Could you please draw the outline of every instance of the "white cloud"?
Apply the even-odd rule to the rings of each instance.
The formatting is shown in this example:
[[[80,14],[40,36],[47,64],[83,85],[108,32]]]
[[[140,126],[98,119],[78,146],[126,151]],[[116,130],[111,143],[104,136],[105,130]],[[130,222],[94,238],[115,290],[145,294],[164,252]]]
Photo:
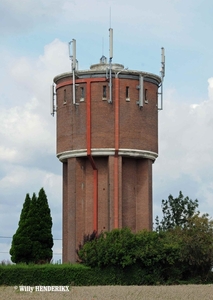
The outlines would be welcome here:
[[[54,149],[54,139],[51,134],[50,127],[47,122],[44,118],[34,111],[35,107],[37,107],[36,103],[37,102],[33,100],[25,105],[19,107],[15,107],[8,109],[2,110],[0,113],[0,118],[2,123],[0,129],[1,144],[0,159],[4,161],[6,159],[10,162],[20,163],[26,161],[30,160],[38,152],[53,153]]]
[[[62,180],[60,172],[61,164],[57,159],[55,155],[55,119],[51,117],[49,109],[50,93],[50,86],[54,76],[61,72],[69,70],[70,65],[68,55],[68,45],[58,40],[55,40],[44,48],[44,53],[36,58],[24,57],[14,57],[7,53],[6,61],[9,62],[3,64],[2,72],[4,73],[4,90],[7,97],[7,105],[3,106],[0,111],[0,118],[1,122],[0,131],[0,137],[1,141],[0,150],[0,210],[1,214],[0,219],[0,228],[2,228],[2,235],[7,235],[12,236],[17,228],[18,222],[26,193],[38,193],[41,187],[45,188],[49,202],[53,219],[53,234],[60,238],[61,236],[61,210]],[[6,245],[1,239],[1,250],[9,249],[9,245]],[[10,255],[0,254],[1,258],[9,258]]]
[[[211,206],[211,200],[213,196],[213,158],[212,160],[213,138],[212,132],[213,124],[213,118],[212,114],[213,108],[213,78],[209,78],[208,83],[209,99],[203,101],[199,103],[191,104],[187,104],[179,101],[177,94],[174,90],[165,92],[164,110],[159,113],[159,157],[154,166],[154,174],[157,191],[154,192],[159,195],[163,190],[167,192],[166,197],[175,190],[187,189],[186,183],[188,187],[196,198],[200,199],[200,204],[204,206],[205,210],[209,210]],[[194,191],[190,186],[194,186]]]
[[[41,108],[43,107],[45,102],[49,100],[49,87],[52,82],[54,76],[55,76],[59,73],[70,71],[70,65],[68,51],[68,47],[67,43],[64,43],[57,39],[54,40],[54,41],[44,47],[44,53],[37,58],[33,59],[28,57],[23,57],[11,58],[10,69],[10,74],[11,78],[15,81],[16,85],[21,86],[24,93],[26,90],[30,92],[32,97],[35,96],[37,97]]]
[[[11,64],[6,67],[11,69],[4,73],[11,75],[8,79],[8,88],[10,91],[10,107],[1,109],[0,114],[1,123],[0,132],[1,143],[0,152],[0,160],[15,163],[20,163],[31,161],[43,154],[47,155],[55,153],[55,120],[50,115],[49,105],[50,101],[50,86],[55,75],[69,69],[68,49],[67,44],[63,43],[56,39],[51,44],[44,46],[44,54],[39,56],[36,60],[24,57],[13,59]],[[13,86],[12,92],[9,85]]]

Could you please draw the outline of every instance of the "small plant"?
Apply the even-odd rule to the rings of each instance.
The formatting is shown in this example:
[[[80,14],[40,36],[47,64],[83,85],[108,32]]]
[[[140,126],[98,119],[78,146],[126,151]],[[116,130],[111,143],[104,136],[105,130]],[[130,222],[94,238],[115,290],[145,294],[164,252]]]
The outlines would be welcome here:
[[[82,263],[82,261],[80,257],[80,252],[83,248],[84,246],[87,242],[91,242],[100,237],[101,236],[96,233],[98,232],[94,230],[92,233],[93,234],[84,234],[83,241],[81,244],[80,242],[77,250],[76,248],[76,254],[78,255],[78,259],[77,262]]]

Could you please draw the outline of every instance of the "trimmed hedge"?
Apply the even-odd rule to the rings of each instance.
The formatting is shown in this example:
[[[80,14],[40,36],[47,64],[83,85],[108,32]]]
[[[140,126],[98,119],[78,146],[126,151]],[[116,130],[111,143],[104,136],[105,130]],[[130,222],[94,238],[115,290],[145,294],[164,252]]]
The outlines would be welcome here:
[[[34,286],[41,285],[48,286],[55,285],[84,286],[109,285],[150,285],[192,283],[213,283],[213,275],[211,272],[205,281],[200,278],[195,278],[192,280],[183,282],[181,281],[169,280],[166,282],[162,280],[159,272],[148,273],[146,269],[143,269],[137,264],[123,268],[108,267],[103,269],[86,267],[81,265],[74,265],[68,264],[56,265],[49,264],[45,265],[16,265],[0,266],[0,285],[5,285],[9,286],[20,285]]]
[[[16,265],[0,266],[0,285],[68,285],[72,284],[83,285],[88,281],[88,277],[90,277],[90,268],[79,265],[71,265],[67,264],[59,265],[48,264],[44,265],[30,265],[18,264]]]
[[[123,273],[125,273],[122,269],[108,268],[104,270],[98,269],[94,269],[80,265],[73,265],[69,264],[55,265],[50,264],[44,265],[28,265],[18,264],[16,265],[0,266],[0,285],[6,285],[10,286],[17,285],[28,285],[32,286],[41,285],[73,285],[80,286],[103,285],[110,285],[123,284],[127,285],[133,283],[131,279]]]

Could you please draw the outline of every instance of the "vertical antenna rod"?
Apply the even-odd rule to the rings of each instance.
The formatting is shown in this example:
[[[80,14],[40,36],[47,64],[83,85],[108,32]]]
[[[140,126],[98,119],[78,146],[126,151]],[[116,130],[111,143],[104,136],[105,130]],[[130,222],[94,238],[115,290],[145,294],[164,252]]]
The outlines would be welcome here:
[[[76,61],[76,41],[75,39],[71,39],[73,40],[69,42],[69,56],[71,60],[72,71],[73,77],[73,104],[76,104],[75,89],[75,77],[76,63],[77,59]],[[70,52],[70,46],[72,43],[72,55]]]
[[[161,69],[161,73],[162,81],[165,76],[165,51],[163,47],[161,49],[161,67],[162,65]]]
[[[162,110],[163,110],[163,80],[165,76],[165,51],[163,47],[161,49],[161,72],[160,70],[161,76],[161,92],[159,93],[161,96],[161,107],[157,109]]]
[[[53,117],[54,117],[54,114],[56,111],[55,99],[54,99],[56,94],[54,90],[54,84],[52,84],[50,90],[50,112]]]
[[[102,36],[102,56],[104,56],[104,38]]]
[[[111,28],[109,28],[109,81],[110,79],[109,86],[109,95],[110,93],[109,103],[112,103],[112,66],[113,50],[113,29]]]

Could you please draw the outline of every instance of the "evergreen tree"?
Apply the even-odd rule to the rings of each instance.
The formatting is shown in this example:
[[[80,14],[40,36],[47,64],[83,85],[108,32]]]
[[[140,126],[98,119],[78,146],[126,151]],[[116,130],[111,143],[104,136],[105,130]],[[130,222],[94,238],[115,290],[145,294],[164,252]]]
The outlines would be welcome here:
[[[31,204],[31,200],[29,194],[27,194],[23,206],[21,213],[17,231],[16,232],[13,236],[10,252],[12,262],[17,263],[24,262],[28,263],[31,259],[32,244],[27,233],[27,228],[26,226],[30,208]]]
[[[35,243],[37,235],[35,231],[36,231],[38,219],[37,199],[37,198],[35,193],[33,193],[28,216],[26,224],[27,237],[28,236],[31,242],[31,262],[35,262],[34,256],[35,257],[34,251],[35,247]]]
[[[41,257],[49,262],[52,258],[52,248],[54,244],[53,242],[52,229],[52,219],[50,210],[46,194],[43,188],[39,191],[38,203],[39,209],[39,215],[41,220],[40,225],[40,241],[43,246],[42,249],[42,253],[43,253]]]
[[[52,220],[46,194],[42,187],[39,193],[38,198],[34,197],[32,199],[30,213],[28,220],[29,224],[29,235],[32,242],[32,261],[35,263],[50,262],[52,258],[53,237],[51,232],[52,228]]]
[[[52,220],[46,194],[43,188],[39,191],[38,199],[34,193],[31,200],[28,193],[27,194],[20,218],[19,225],[18,229],[13,237],[12,244],[10,252],[11,256],[11,260],[16,263],[22,262],[29,263],[45,263],[49,262],[52,258],[53,237],[51,232],[52,228]]]

